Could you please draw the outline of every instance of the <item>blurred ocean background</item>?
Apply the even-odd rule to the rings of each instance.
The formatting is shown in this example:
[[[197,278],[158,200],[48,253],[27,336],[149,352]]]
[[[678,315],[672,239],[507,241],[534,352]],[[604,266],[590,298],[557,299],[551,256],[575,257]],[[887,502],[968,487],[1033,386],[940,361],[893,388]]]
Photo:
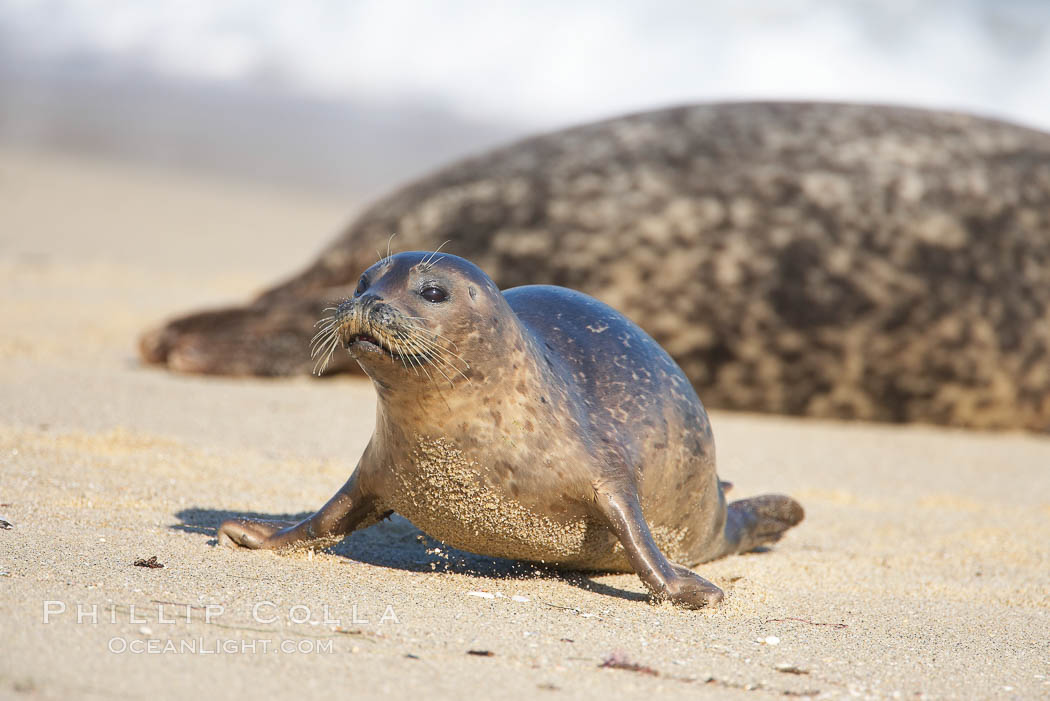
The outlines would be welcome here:
[[[319,192],[374,194],[450,160],[533,132],[678,103],[721,100],[808,99],[886,102],[971,111],[1050,130],[1050,0],[750,0],[743,2],[581,0],[506,2],[371,0],[0,0],[0,146],[97,156],[267,182]]]

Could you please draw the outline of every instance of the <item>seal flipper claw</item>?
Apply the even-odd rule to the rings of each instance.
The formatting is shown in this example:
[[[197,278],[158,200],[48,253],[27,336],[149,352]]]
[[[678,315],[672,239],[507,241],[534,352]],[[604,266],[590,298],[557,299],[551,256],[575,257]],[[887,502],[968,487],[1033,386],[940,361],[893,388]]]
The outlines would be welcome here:
[[[748,552],[765,544],[777,542],[787,530],[801,522],[804,517],[804,509],[798,502],[788,496],[771,494],[736,501],[729,504],[725,529],[726,549],[725,554]]]

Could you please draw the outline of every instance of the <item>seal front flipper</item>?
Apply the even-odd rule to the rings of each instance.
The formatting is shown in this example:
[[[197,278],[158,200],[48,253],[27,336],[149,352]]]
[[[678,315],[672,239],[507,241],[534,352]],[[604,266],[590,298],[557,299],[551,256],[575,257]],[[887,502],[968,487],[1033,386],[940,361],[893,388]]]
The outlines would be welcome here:
[[[613,486],[603,485],[595,488],[599,512],[622,545],[629,563],[655,597],[661,600],[668,600],[679,606],[696,609],[714,606],[721,602],[724,596],[722,590],[712,583],[689,570],[668,560],[656,545],[642,511],[635,489],[625,486]]]
[[[233,549],[239,546],[251,549],[268,549],[268,545],[275,533],[293,528],[297,523],[288,521],[242,518],[240,519],[230,519],[222,523],[217,531],[217,540],[219,545]]]
[[[218,545],[234,548],[239,546],[251,549],[298,549],[333,545],[353,531],[375,523],[385,515],[377,508],[375,499],[360,489],[356,470],[347,482],[317,513],[298,523],[252,519],[230,519],[221,524],[217,532]]]

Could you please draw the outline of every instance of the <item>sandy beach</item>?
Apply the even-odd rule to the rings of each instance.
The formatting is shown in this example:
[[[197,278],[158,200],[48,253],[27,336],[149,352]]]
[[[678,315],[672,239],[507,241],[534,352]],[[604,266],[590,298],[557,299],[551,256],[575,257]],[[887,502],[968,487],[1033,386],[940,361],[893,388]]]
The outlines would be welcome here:
[[[1050,436],[985,434],[930,427],[838,423],[712,412],[721,478],[734,482],[736,498],[767,492],[789,493],[806,506],[806,520],[769,551],[724,559],[697,569],[727,592],[724,605],[713,611],[686,611],[651,603],[635,575],[568,575],[450,550],[397,517],[347,539],[333,551],[288,556],[216,548],[213,529],[231,514],[291,519],[316,510],[346,480],[371,434],[376,403],[370,382],[360,378],[245,380],[180,376],[139,364],[135,348],[139,332],[178,312],[240,300],[307,262],[363,202],[73,157],[5,150],[0,158],[0,518],[12,525],[0,530],[0,698],[67,699],[309,696],[330,690],[354,698],[927,698],[1047,698],[1050,694]],[[164,567],[134,566],[153,557]]]

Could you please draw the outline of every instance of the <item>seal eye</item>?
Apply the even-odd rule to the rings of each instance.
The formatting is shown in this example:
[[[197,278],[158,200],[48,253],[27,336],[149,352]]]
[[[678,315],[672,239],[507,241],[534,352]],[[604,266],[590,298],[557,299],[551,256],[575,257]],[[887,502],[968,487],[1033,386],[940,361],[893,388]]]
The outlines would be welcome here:
[[[357,287],[355,291],[355,295],[359,295],[367,289],[368,285],[367,276],[362,275],[360,279]]]
[[[438,287],[432,285],[428,285],[422,289],[420,293],[423,298],[432,303],[439,303],[445,301],[448,296],[444,290]]]

